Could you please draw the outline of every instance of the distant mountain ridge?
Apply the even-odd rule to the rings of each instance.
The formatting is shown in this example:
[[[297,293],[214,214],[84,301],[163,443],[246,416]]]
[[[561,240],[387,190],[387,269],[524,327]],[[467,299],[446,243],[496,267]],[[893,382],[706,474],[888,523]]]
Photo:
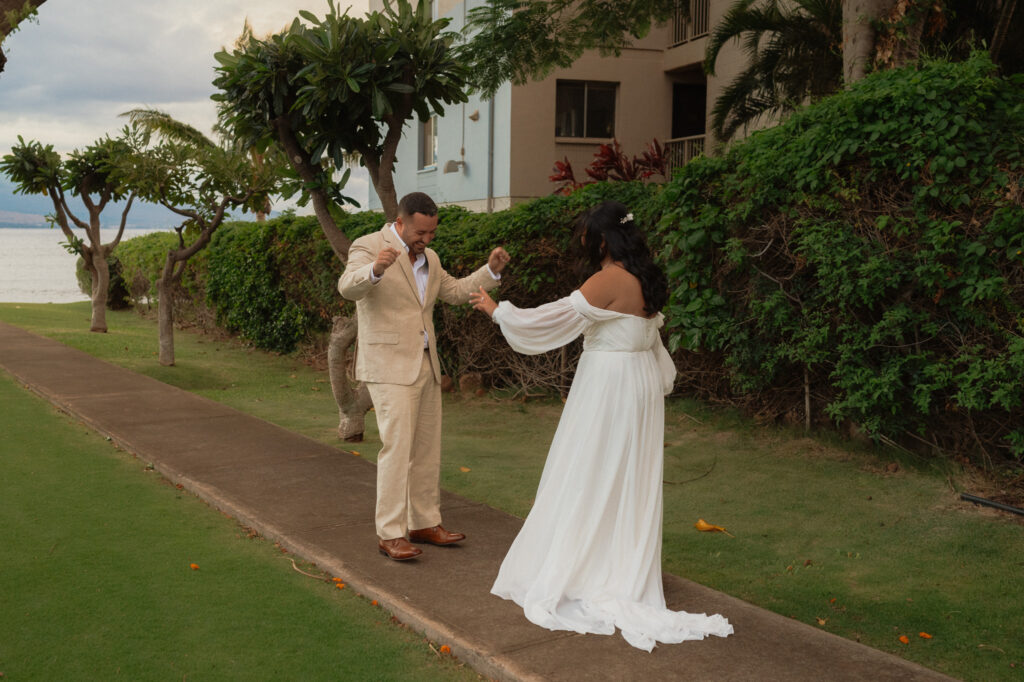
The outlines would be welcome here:
[[[39,228],[46,227],[48,224],[44,216],[35,214],[23,213],[11,211],[0,210],[0,228]]]

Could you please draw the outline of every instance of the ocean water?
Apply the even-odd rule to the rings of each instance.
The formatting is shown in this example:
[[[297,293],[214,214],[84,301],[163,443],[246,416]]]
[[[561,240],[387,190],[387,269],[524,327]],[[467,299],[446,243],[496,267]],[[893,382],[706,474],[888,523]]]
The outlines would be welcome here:
[[[59,228],[0,228],[0,302],[31,303],[65,303],[89,300],[89,296],[79,289],[75,274],[77,255],[68,253],[59,243],[67,241]],[[132,230],[125,233],[122,241],[148,232],[153,230]],[[117,234],[115,230],[104,230],[100,233],[105,244]]]

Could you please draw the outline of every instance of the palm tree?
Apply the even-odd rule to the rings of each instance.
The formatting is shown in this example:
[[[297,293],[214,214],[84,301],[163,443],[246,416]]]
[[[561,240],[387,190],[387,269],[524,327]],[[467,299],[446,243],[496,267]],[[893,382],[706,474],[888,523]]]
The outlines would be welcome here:
[[[731,40],[741,40],[747,56],[747,67],[723,92],[712,109],[712,129],[717,139],[724,142],[761,117],[783,115],[806,103],[837,91],[842,85],[843,58],[842,51],[843,5],[841,0],[738,0],[727,12],[710,37],[704,64],[705,71],[712,75],[721,49]]]

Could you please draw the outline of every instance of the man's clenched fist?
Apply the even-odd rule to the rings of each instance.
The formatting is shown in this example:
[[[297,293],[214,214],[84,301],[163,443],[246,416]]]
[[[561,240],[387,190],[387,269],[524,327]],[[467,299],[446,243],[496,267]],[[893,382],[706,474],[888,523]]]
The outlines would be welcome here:
[[[381,277],[388,268],[395,263],[401,252],[391,247],[386,247],[380,251],[377,258],[372,267],[373,273],[375,277]]]

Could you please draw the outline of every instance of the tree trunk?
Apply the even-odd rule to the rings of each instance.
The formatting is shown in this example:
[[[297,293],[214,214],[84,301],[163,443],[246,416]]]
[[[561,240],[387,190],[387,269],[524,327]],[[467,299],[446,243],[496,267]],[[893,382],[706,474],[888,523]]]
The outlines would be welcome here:
[[[105,316],[106,307],[108,296],[110,276],[108,263],[102,252],[102,248],[98,249],[94,248],[92,256],[91,324],[90,331],[104,333],[108,332]]]
[[[367,389],[362,384],[354,391],[347,379],[347,350],[357,333],[356,321],[335,316],[328,349],[328,362],[332,389],[339,411],[338,437],[350,442],[361,442],[364,430],[365,414],[372,405]],[[337,225],[329,209],[329,199],[323,189],[312,189],[310,193],[315,214],[326,238],[341,262],[346,264],[351,241]],[[299,143],[285,116],[273,121],[278,138],[292,166],[303,180],[308,183],[315,182],[317,175],[306,152]]]
[[[993,62],[998,63],[998,58],[1005,42],[1009,27],[1017,4],[1017,0],[1003,0],[1003,4],[999,8],[999,13],[990,48],[990,56]]]
[[[843,0],[843,68],[844,82],[848,86],[864,77],[873,58],[876,37],[872,23],[882,16],[885,11],[893,5],[895,0]]]
[[[376,160],[367,160],[363,158],[369,173],[374,189],[381,203],[382,211],[387,222],[394,222],[397,216],[398,204],[397,192],[394,184],[393,169],[385,172]]]
[[[888,65],[889,68],[897,68],[917,62],[920,56],[921,40],[924,29],[924,16],[922,18],[906,28],[906,37],[898,40],[893,51],[893,55]]]
[[[925,24],[934,7],[924,0],[851,0],[844,8],[844,75],[849,64],[855,77],[859,71],[861,78],[868,63],[861,58],[868,59],[875,69],[889,69],[898,68],[918,61]],[[852,54],[847,58],[847,27],[852,27],[849,44]],[[870,45],[866,44],[865,33],[870,33]],[[847,85],[855,79],[847,77]],[[874,30],[871,25],[879,26],[880,30]]]
[[[352,242],[337,225],[329,210],[329,200],[325,192],[320,189],[310,190],[314,212],[325,236],[336,255],[343,264],[347,262],[348,252]]]
[[[338,406],[338,436],[349,442],[361,442],[367,414],[373,404],[366,386],[360,384],[353,390],[348,381],[348,348],[355,337],[358,328],[354,319],[338,316],[334,320],[334,327],[328,347],[328,362],[331,378],[331,388]],[[324,231],[324,235],[341,262],[348,263],[348,249],[352,243],[334,220],[330,210],[330,200],[324,190],[317,188],[309,191],[316,220]],[[273,121],[274,128],[293,168],[305,182],[315,182],[317,174],[285,116]],[[390,221],[397,215],[398,202],[394,199],[394,180],[389,178],[391,183],[392,205]],[[367,163],[376,188],[377,182],[373,169]],[[382,196],[381,203],[387,216],[388,209]]]
[[[338,436],[348,442],[362,442],[365,426],[365,415],[372,405],[369,393],[365,385],[360,382],[354,390],[347,376],[348,358],[348,349],[357,336],[358,328],[356,319],[336,315],[333,320],[333,325],[328,352],[328,363],[331,385],[339,410]]]
[[[169,254],[168,259],[169,263],[157,284],[158,300],[158,331],[159,363],[163,366],[174,366],[175,362],[174,348],[173,307],[173,296],[174,282],[167,270],[174,268]]]
[[[302,180],[309,184],[316,184],[319,170],[314,169],[307,153],[300,144],[286,117],[281,117],[273,121],[279,142],[293,168]],[[314,212],[328,242],[342,263],[346,263],[351,241],[337,225],[329,209],[329,199],[321,187],[310,191]]]

